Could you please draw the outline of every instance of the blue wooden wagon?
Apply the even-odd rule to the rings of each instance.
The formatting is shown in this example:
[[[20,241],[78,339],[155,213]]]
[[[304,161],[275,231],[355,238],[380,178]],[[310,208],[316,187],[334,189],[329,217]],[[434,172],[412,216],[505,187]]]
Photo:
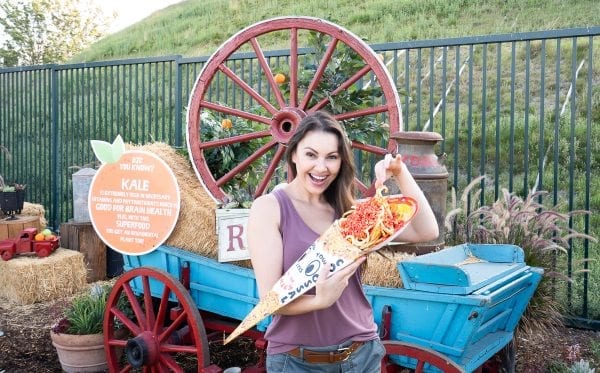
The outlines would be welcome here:
[[[522,248],[511,245],[480,245],[466,244],[423,255],[397,264],[405,288],[363,287],[373,308],[388,354],[382,365],[389,372],[405,367],[425,372],[473,372],[481,369],[488,360],[502,350],[510,348],[514,331],[542,276],[543,270],[524,264]],[[106,349],[112,371],[121,371],[126,367],[164,367],[176,371],[182,369],[173,354],[190,354],[197,360],[198,372],[219,372],[220,368],[209,363],[208,346],[211,340],[220,339],[235,328],[237,322],[243,319],[258,302],[257,286],[251,269],[224,263],[169,246],[161,246],[152,253],[140,256],[124,256],[124,275],[119,278],[110,297],[105,319]],[[269,317],[245,334],[264,349],[263,333],[270,322]],[[121,293],[133,303],[128,313],[119,309],[119,300]],[[123,322],[132,333],[126,338],[118,336],[115,326]],[[245,371],[264,371],[262,360],[257,365]],[[514,351],[507,351],[506,360],[514,359]],[[125,351],[126,361],[120,354],[122,347]]]

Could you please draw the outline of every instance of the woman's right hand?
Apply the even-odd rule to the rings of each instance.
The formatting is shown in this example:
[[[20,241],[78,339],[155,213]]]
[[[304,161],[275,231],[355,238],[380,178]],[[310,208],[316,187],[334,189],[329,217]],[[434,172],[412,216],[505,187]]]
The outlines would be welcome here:
[[[393,176],[397,178],[401,174],[403,165],[402,158],[400,154],[393,156],[387,153],[383,159],[376,163],[374,170],[376,178],[375,184],[376,188],[383,186],[384,182],[388,179]]]
[[[366,257],[362,256],[347,266],[328,277],[330,270],[330,266],[327,262],[319,272],[319,277],[316,283],[315,303],[317,304],[317,308],[324,309],[329,307],[336,302],[346,288],[351,277],[366,259]]]

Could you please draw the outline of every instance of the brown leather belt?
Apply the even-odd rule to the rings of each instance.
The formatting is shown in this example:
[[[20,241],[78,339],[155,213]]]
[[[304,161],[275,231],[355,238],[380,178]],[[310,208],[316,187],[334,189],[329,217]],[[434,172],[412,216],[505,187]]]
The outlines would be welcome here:
[[[309,363],[332,363],[341,362],[347,360],[349,356],[361,346],[365,342],[355,341],[350,345],[334,351],[316,351],[298,347],[286,353],[291,355],[300,358]]]

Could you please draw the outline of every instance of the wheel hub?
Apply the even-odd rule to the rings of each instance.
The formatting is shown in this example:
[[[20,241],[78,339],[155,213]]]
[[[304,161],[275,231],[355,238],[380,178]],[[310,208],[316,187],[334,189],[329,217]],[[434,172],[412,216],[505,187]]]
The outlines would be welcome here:
[[[288,143],[290,139],[295,132],[301,120],[306,116],[305,112],[297,108],[288,107],[290,108],[284,108],[272,117],[270,131],[274,139],[275,139],[280,143]]]
[[[136,337],[128,340],[126,346],[126,356],[129,364],[136,368],[153,364],[157,356],[158,346],[155,339],[152,334],[148,332],[144,332]]]

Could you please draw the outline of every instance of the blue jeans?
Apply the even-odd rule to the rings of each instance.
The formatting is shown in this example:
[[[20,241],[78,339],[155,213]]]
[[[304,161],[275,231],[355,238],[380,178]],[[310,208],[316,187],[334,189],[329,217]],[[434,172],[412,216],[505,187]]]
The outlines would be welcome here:
[[[385,353],[385,349],[379,339],[376,339],[371,341],[367,341],[349,356],[347,360],[335,363],[309,363],[302,360],[301,358],[284,353],[268,355],[266,361],[266,368],[268,373],[276,373],[280,372],[291,373],[319,372],[344,373],[379,373],[381,370],[381,361]],[[345,347],[345,344],[316,348],[307,348],[311,350],[324,351],[334,351],[341,347]],[[345,343],[350,344],[351,342]]]

